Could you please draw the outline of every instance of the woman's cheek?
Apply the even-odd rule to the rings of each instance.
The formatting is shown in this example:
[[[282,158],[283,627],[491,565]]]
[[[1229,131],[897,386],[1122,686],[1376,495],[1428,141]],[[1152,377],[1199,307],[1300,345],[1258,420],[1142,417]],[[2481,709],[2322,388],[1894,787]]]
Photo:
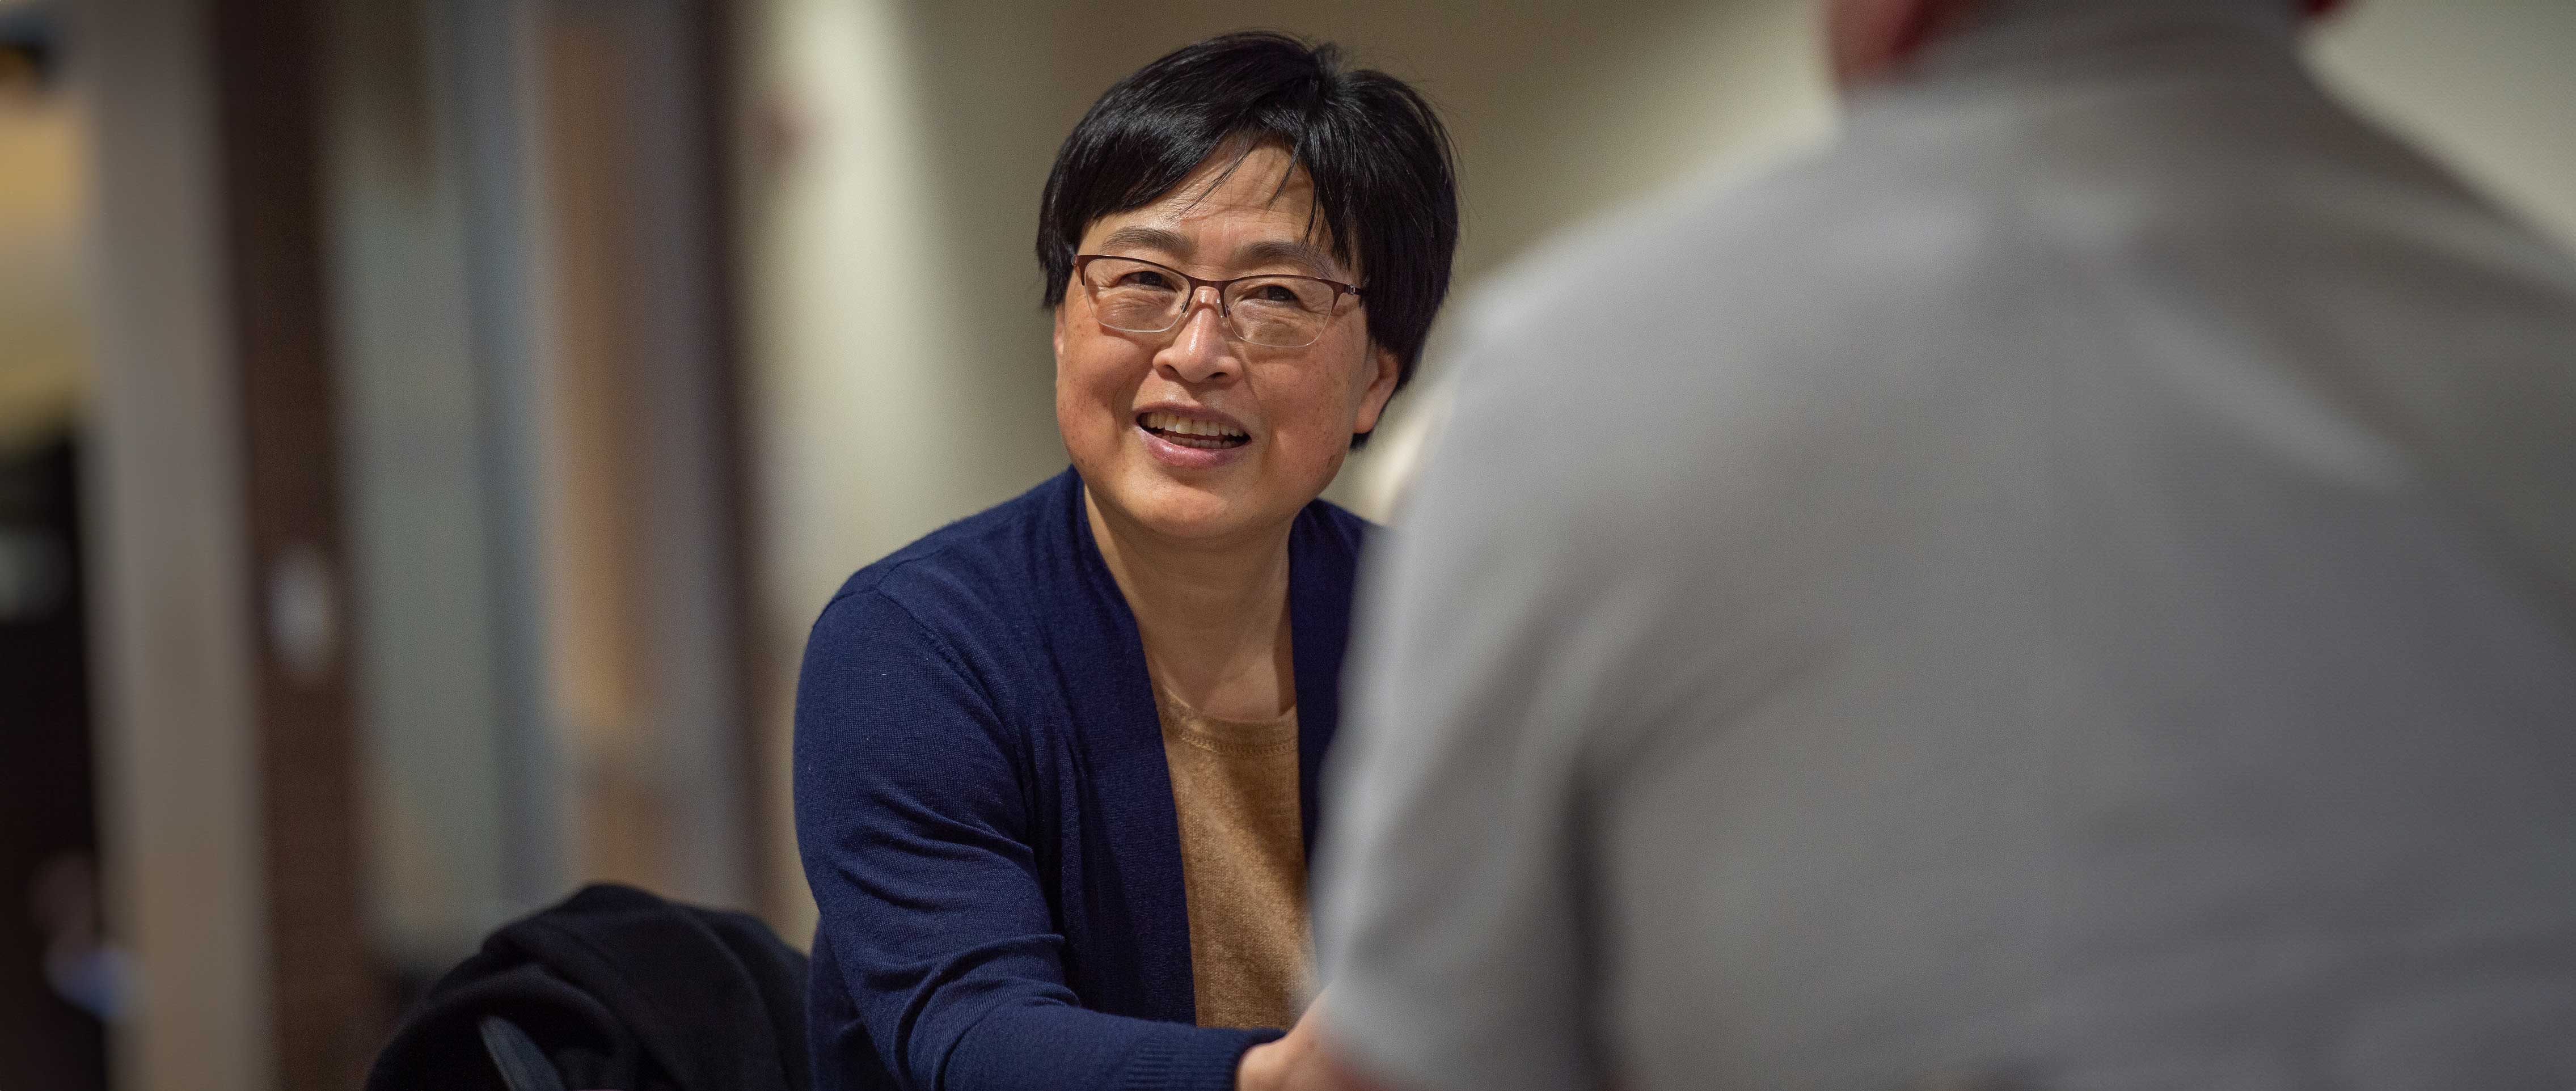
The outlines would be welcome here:
[[[1090,436],[1115,435],[1114,418],[1120,417],[1119,406],[1123,405],[1121,376],[1112,361],[1088,358],[1072,362],[1071,404],[1060,407],[1060,417],[1068,413],[1079,419],[1063,421]]]

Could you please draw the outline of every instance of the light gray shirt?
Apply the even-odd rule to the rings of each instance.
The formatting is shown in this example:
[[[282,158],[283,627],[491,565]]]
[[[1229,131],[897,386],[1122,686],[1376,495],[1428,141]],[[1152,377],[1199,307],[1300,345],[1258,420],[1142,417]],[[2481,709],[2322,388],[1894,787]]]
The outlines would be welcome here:
[[[1370,1072],[1419,1089],[1835,1089],[1998,1086],[2078,1090],[2576,1089],[2576,268],[2438,170],[2329,102],[2299,68],[2285,11],[2223,0],[2016,3],[1939,47],[1919,76],[1861,97],[1836,149],[1752,186],[1644,209],[1534,260],[1468,340],[1456,409],[1392,534],[1376,546],[1322,870],[1326,1032]]]

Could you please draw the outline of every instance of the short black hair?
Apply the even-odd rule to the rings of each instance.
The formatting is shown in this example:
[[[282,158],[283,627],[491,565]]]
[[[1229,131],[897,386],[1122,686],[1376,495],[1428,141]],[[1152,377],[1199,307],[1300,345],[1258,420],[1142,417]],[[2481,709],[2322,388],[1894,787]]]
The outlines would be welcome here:
[[[1042,195],[1036,250],[1047,280],[1043,305],[1053,308],[1064,300],[1081,236],[1097,219],[1159,201],[1219,150],[1279,142],[1313,182],[1315,221],[1325,228],[1335,256],[1360,270],[1370,337],[1400,361],[1398,389],[1410,381],[1433,320],[1447,292],[1458,231],[1454,153],[1448,133],[1428,101],[1408,84],[1377,70],[1344,68],[1339,48],[1273,32],[1240,32],[1209,38],[1163,56],[1112,86],[1087,112],[1060,148]]]

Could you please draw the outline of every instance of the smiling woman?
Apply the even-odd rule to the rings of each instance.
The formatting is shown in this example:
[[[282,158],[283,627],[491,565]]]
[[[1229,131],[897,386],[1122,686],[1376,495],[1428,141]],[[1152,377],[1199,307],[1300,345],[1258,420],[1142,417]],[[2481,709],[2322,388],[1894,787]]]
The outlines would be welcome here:
[[[1341,67],[1336,51],[1270,33],[1212,38],[1159,59],[1109,90],[1067,137],[1044,189],[1037,246],[1053,317],[1056,419],[1074,467],[1017,499],[933,534],[854,575],[822,613],[807,648],[796,713],[796,820],[806,873],[819,909],[810,1016],[817,1088],[1275,1088],[1308,1076],[1311,976],[1305,888],[1321,758],[1337,723],[1340,670],[1364,522],[1317,498],[1411,374],[1447,286],[1458,227],[1450,139],[1426,102],[1394,77]]]
[[[1206,160],[1154,201],[1098,217],[1084,232],[1069,289],[1055,306],[1058,426],[1089,490],[1095,521],[1110,522],[1120,546],[1147,536],[1192,540],[1193,545],[1271,537],[1336,475],[1355,437],[1369,431],[1404,375],[1404,359],[1351,317],[1378,300],[1351,287],[1360,275],[1307,237],[1319,229],[1321,203],[1313,177],[1283,140],[1246,138]],[[1217,449],[1181,443],[1144,421],[1148,414],[1179,418],[1243,434],[1245,442]]]

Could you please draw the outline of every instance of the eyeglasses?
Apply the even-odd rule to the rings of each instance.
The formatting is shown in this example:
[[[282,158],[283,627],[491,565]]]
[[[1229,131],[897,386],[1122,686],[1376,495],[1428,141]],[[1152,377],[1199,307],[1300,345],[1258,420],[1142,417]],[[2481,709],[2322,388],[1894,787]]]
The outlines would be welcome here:
[[[1152,334],[1168,332],[1181,325],[1201,287],[1216,289],[1220,319],[1233,337],[1250,344],[1281,349],[1305,348],[1319,340],[1337,312],[1339,299],[1346,294],[1364,300],[1364,289],[1345,283],[1302,275],[1268,274],[1220,280],[1202,280],[1149,261],[1103,255],[1077,255],[1074,269],[1102,326],[1122,332]]]

